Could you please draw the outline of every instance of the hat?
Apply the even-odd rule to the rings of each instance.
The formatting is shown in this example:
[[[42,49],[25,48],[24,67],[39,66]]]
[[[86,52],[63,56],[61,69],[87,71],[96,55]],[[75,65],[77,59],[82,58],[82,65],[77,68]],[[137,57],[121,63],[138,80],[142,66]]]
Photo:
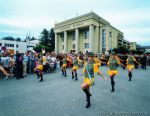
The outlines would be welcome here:
[[[132,55],[132,53],[133,52],[129,51],[129,55]]]
[[[116,53],[114,51],[110,54],[115,55]]]
[[[94,57],[94,53],[93,52],[89,52],[88,55],[88,56],[93,57]]]

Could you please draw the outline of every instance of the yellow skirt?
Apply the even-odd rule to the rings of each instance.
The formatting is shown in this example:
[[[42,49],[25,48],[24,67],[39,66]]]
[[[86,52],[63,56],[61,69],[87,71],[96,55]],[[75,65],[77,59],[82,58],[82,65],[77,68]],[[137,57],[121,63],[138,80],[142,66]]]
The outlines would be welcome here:
[[[90,87],[92,84],[93,81],[94,83],[94,80],[96,79],[92,78],[92,82],[91,81],[89,78],[85,77],[84,79],[84,83],[87,83]]]
[[[43,70],[43,65],[40,65],[36,68],[39,70]]]
[[[63,64],[62,67],[62,68],[66,68],[67,66],[67,64]]]
[[[77,70],[78,70],[78,66],[73,66],[72,71]]]
[[[96,64],[98,67],[101,66],[101,63],[96,63]]]
[[[107,72],[109,76],[113,75],[117,75],[118,74],[118,70],[108,70],[108,72]]]
[[[134,69],[134,65],[127,65],[127,69],[129,70]]]
[[[98,64],[95,64],[94,67],[94,72],[97,73],[99,72],[99,68]]]

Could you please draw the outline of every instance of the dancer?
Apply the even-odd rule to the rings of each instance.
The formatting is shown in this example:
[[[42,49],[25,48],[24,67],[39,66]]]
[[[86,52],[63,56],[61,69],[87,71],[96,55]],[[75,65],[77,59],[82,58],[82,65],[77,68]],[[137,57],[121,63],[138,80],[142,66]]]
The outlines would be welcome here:
[[[109,67],[110,65],[110,70],[108,70],[108,75],[110,76],[112,89],[111,92],[114,92],[115,91],[115,87],[114,89],[115,86],[115,82],[114,79],[115,75],[119,74],[118,73],[118,69],[117,71],[118,65],[124,66],[122,67],[125,67],[120,61],[114,52],[113,52],[109,59],[108,63],[107,64]]]
[[[131,81],[132,75],[132,71],[134,68],[134,63],[135,61],[138,65],[139,64],[134,57],[131,52],[130,52],[127,59],[127,67],[128,71],[129,81]]]
[[[68,55],[64,54],[63,59],[63,63],[61,68],[62,70],[62,76],[67,77],[66,69],[67,67],[67,56]]]
[[[8,77],[11,77],[12,79],[13,75],[13,74],[6,73],[8,72],[0,65],[0,69],[6,77],[5,78],[7,81]]]
[[[39,59],[37,63],[36,61],[36,69],[35,67],[34,71],[37,75],[38,80],[40,77],[40,82],[44,81],[43,80],[43,71],[42,73],[43,68],[43,64],[42,59]]]
[[[79,63],[83,61],[79,59],[79,56],[78,58],[76,54],[75,53],[74,58],[72,62],[73,65],[72,70],[72,78],[73,80],[75,76],[75,80],[78,80],[77,74],[78,66]],[[74,76],[74,74],[75,74],[75,75]]]
[[[82,90],[84,91],[86,95],[86,99],[87,103],[86,108],[89,108],[91,106],[90,97],[92,96],[90,92],[90,85],[91,87],[94,81],[94,73],[97,73],[100,72],[98,73],[102,75],[100,76],[104,79],[106,79],[103,75],[100,70],[98,70],[98,67],[95,63],[94,65],[93,53],[91,52],[89,52],[89,60],[84,66],[83,73],[84,71],[85,78],[84,76],[84,81],[81,86]]]

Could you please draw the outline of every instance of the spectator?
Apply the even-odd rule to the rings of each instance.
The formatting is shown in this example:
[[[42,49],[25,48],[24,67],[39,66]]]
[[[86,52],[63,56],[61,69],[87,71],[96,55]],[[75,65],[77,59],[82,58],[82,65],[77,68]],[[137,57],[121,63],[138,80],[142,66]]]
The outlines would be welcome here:
[[[29,58],[28,57],[28,53],[26,52],[23,56],[23,76],[27,76],[27,65]]]

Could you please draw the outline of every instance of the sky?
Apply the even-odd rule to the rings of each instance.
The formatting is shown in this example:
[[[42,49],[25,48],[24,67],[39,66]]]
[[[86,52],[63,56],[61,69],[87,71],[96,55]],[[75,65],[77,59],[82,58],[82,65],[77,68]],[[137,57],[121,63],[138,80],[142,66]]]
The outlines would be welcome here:
[[[49,30],[57,23],[77,16],[77,14],[80,15],[91,12],[92,11],[102,17],[109,22],[110,22],[110,24],[118,29],[124,33],[124,39],[125,39],[131,42],[137,42],[137,44],[144,45],[150,45],[150,0],[0,0],[0,38],[8,36],[12,36],[15,38],[20,37],[24,40],[27,35],[33,36],[37,38],[40,36],[40,32],[45,28]]]

